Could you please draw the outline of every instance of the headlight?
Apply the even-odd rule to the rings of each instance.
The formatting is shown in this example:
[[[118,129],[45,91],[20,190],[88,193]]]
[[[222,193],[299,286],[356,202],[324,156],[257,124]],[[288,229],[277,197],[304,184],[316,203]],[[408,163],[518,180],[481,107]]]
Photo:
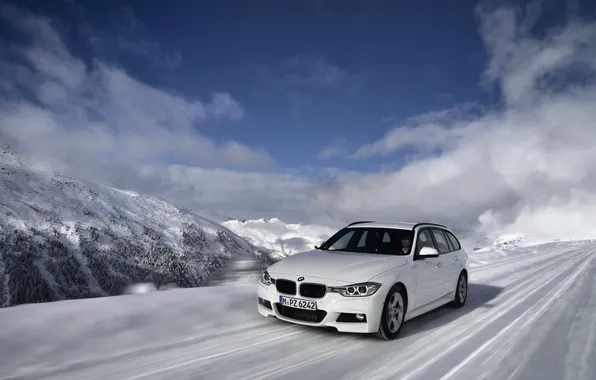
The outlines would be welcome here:
[[[331,287],[331,292],[335,292],[340,294],[346,297],[361,297],[370,296],[377,292],[381,285],[382,284],[371,282],[367,282],[365,283],[361,283],[355,284],[339,287]]]
[[[262,274],[260,282],[268,286],[270,285],[274,282],[267,271],[265,271]]]

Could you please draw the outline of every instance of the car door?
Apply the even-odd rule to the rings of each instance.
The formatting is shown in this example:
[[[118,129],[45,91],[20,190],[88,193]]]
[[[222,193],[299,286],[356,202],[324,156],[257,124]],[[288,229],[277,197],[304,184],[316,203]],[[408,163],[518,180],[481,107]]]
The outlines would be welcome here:
[[[442,280],[442,284],[441,297],[453,292],[457,283],[457,277],[455,264],[457,255],[451,243],[446,235],[444,230],[436,228],[432,228],[432,234],[438,251],[440,255],[439,260],[440,273]]]
[[[452,253],[450,253],[451,258],[452,274],[452,286],[455,291],[457,284],[457,280],[461,271],[465,267],[466,261],[466,255],[459,242],[455,235],[449,231],[443,230],[444,233],[450,243]]]
[[[426,247],[436,248],[429,228],[424,228],[418,231],[414,250],[413,263],[412,267],[415,272],[416,280],[416,308],[424,306],[436,300],[441,297],[440,293],[442,292],[444,280],[441,273],[440,262],[440,257],[436,257],[421,259],[418,255],[421,248]]]

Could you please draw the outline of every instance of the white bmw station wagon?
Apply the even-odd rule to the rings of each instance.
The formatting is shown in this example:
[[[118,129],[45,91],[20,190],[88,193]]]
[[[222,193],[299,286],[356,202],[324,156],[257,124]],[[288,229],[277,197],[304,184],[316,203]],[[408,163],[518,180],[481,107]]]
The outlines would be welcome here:
[[[431,223],[384,223],[369,221],[360,221],[346,226],[314,250],[295,254],[271,265],[262,274],[257,290],[258,302],[257,308],[261,315],[303,325],[334,328],[342,332],[373,333],[382,339],[391,340],[398,336],[405,321],[449,303],[456,307],[464,306],[467,298],[468,280],[468,256],[452,231],[443,225]]]

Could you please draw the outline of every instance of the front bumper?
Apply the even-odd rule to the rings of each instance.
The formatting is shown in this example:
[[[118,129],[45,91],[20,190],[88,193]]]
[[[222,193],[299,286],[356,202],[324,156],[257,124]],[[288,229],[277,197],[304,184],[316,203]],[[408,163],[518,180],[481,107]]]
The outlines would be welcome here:
[[[327,292],[322,298],[310,298],[299,295],[286,294],[278,292],[274,284],[268,286],[263,284],[259,281],[257,293],[257,307],[260,314],[266,317],[275,317],[281,320],[301,325],[319,327],[332,327],[341,332],[360,333],[369,333],[378,332],[380,319],[384,304],[383,287],[370,297],[346,297],[336,293]],[[283,306],[279,303],[280,296],[284,296],[303,300],[316,301],[318,311],[307,311]],[[362,322],[356,318],[356,314],[364,314],[365,318]]]

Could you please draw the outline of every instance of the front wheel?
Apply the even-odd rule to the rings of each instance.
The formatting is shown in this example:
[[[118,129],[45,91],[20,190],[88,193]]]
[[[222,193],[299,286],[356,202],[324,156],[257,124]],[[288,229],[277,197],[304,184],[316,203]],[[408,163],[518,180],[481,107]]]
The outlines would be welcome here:
[[[462,271],[459,276],[458,282],[457,284],[455,297],[453,303],[454,307],[458,308],[462,307],[465,303],[467,299],[467,295],[468,283],[466,273]]]
[[[406,309],[405,296],[403,288],[399,286],[394,286],[389,292],[385,301],[381,318],[379,329],[375,335],[379,338],[385,340],[394,340],[399,334],[403,325]]]

